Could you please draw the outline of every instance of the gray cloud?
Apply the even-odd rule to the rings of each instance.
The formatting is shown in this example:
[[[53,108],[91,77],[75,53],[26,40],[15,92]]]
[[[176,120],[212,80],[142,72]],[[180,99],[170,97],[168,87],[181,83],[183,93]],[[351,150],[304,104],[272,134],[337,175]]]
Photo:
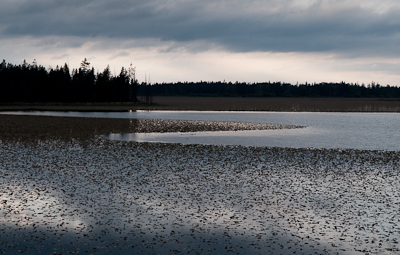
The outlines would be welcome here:
[[[211,47],[218,46],[234,52],[265,51],[279,51],[288,52],[292,51],[311,52],[333,51],[346,52],[350,54],[371,54],[400,55],[398,44],[400,37],[400,11],[396,6],[388,10],[377,9],[373,6],[365,7],[356,4],[352,1],[317,1],[301,4],[297,1],[264,1],[250,0],[246,1],[230,0],[213,1],[209,0],[200,1],[188,0],[175,1],[169,0],[128,1],[122,0],[93,0],[81,1],[75,0],[65,1],[43,0],[38,1],[26,0],[13,0],[1,3],[0,16],[0,38],[6,38],[29,35],[34,37],[51,36],[68,36],[90,38],[99,37],[129,39],[156,39],[160,41],[172,42],[180,46],[184,43],[191,45],[200,42]]]

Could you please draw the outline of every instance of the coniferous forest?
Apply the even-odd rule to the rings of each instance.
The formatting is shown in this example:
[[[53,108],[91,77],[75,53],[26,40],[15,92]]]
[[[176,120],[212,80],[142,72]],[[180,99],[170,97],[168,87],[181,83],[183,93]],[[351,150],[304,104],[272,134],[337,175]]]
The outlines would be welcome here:
[[[400,97],[400,88],[392,86],[382,86],[373,82],[367,85],[351,84],[343,82],[337,83],[326,83],[328,82],[310,84],[310,83],[292,85],[288,83],[276,82],[247,83],[231,82],[179,82],[177,83],[164,83],[160,84],[156,83],[151,86],[151,92],[153,96],[208,96],[239,97],[386,97],[390,98]]]
[[[135,77],[135,68],[131,67],[122,69],[118,75],[112,75],[109,66],[103,72],[95,74],[94,67],[90,68],[90,64],[85,58],[81,64],[79,69],[70,70],[67,64],[60,67],[46,69],[35,61],[31,64],[24,62],[20,65],[14,65],[3,61],[0,65],[0,102],[6,103],[13,102],[26,102],[30,103],[39,102],[109,102],[138,102],[136,95],[139,85]]]
[[[157,83],[151,85],[147,83],[139,84],[135,76],[135,69],[132,65],[128,68],[122,68],[118,75],[112,75],[109,66],[102,72],[95,73],[94,68],[90,68],[90,64],[86,58],[81,63],[80,68],[71,70],[67,64],[53,68],[45,68],[34,61],[31,65],[25,61],[19,65],[14,65],[3,60],[0,66],[0,103],[23,102],[27,103],[48,102],[81,103],[114,102],[139,102],[138,97],[146,98],[146,102],[151,102],[150,97],[155,96],[212,96],[235,97],[390,97],[395,98],[400,96],[400,88],[388,85],[382,86],[373,82],[367,85],[341,82],[337,83],[317,83],[293,84],[278,82],[247,83],[241,82],[193,82]]]

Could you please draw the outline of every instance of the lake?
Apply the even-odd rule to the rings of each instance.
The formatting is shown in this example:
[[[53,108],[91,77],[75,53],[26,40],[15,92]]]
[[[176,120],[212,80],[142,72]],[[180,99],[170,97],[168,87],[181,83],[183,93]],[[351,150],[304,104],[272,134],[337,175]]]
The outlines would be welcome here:
[[[155,134],[103,134],[109,139],[190,143],[227,144],[241,144],[250,146],[212,146],[148,143],[116,142],[99,138],[87,143],[72,139],[67,142],[29,142],[10,140],[0,141],[2,160],[0,167],[1,216],[0,223],[2,242],[0,250],[12,254],[41,252],[45,254],[86,252],[97,254],[175,254],[180,253],[225,254],[230,252],[239,254],[399,254],[400,227],[398,223],[400,198],[399,182],[400,154],[397,128],[400,123],[400,114],[340,113],[237,112],[136,112],[114,113],[64,112],[13,112],[19,114],[86,117],[171,119],[186,120],[234,121],[301,125],[307,128],[281,130]],[[364,151],[345,150],[273,148],[252,146],[339,148],[369,149]],[[393,150],[398,152],[371,151],[372,149]]]
[[[222,121],[299,125],[306,127],[301,129],[246,131],[199,132],[179,133],[160,133],[108,134],[103,135],[107,139],[128,141],[196,144],[225,145],[263,146],[272,147],[313,148],[327,148],[400,151],[400,113],[352,113],[300,112],[213,112],[191,111],[150,111],[116,112],[65,112],[43,111],[33,111],[31,112],[2,112],[2,114],[35,115],[73,117],[120,118],[187,120]]]

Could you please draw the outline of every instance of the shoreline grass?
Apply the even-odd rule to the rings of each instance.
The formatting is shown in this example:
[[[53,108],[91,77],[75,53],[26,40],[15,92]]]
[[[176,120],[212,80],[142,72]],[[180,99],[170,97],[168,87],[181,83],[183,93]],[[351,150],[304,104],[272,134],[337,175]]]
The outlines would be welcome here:
[[[264,97],[260,98],[240,97],[154,97],[152,104],[138,103],[73,103],[69,104],[61,103],[36,103],[30,104],[24,103],[0,104],[0,111],[33,110],[60,111],[108,111],[163,110],[183,110],[206,111],[275,111],[298,112],[400,112],[400,99],[396,98],[294,98]]]

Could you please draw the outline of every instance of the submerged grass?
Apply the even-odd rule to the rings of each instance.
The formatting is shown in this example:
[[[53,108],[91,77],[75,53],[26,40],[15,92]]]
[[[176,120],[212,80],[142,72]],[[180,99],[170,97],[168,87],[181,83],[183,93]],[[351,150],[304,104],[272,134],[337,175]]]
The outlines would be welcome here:
[[[0,236],[0,253],[75,253],[79,252],[129,254],[177,254],[181,253],[222,254],[395,254],[400,252],[398,241],[400,237],[399,217],[400,193],[400,153],[380,151],[278,148],[230,146],[189,145],[111,141],[99,138],[97,134],[111,133],[177,131],[181,130],[234,128],[237,123],[112,119],[28,116],[0,115]]]
[[[73,142],[68,144],[51,141],[34,144],[0,142],[2,157],[0,168],[0,233],[2,237],[0,251],[10,253],[24,252],[63,253],[76,252],[130,254],[174,254],[185,253],[218,254],[395,254],[399,252],[400,229],[398,222],[400,197],[399,152],[311,149],[269,148],[234,146],[212,146],[123,142],[95,139],[85,147]]]
[[[250,130],[283,129],[288,128],[300,128],[300,126],[271,124],[244,123],[232,122],[202,121],[170,120],[144,119],[118,119],[96,118],[61,117],[39,116],[5,115],[0,114],[0,140],[42,140],[47,139],[66,140],[77,139],[83,141],[94,138],[99,135],[111,133],[128,133],[171,132],[185,132],[208,131],[227,131]]]

